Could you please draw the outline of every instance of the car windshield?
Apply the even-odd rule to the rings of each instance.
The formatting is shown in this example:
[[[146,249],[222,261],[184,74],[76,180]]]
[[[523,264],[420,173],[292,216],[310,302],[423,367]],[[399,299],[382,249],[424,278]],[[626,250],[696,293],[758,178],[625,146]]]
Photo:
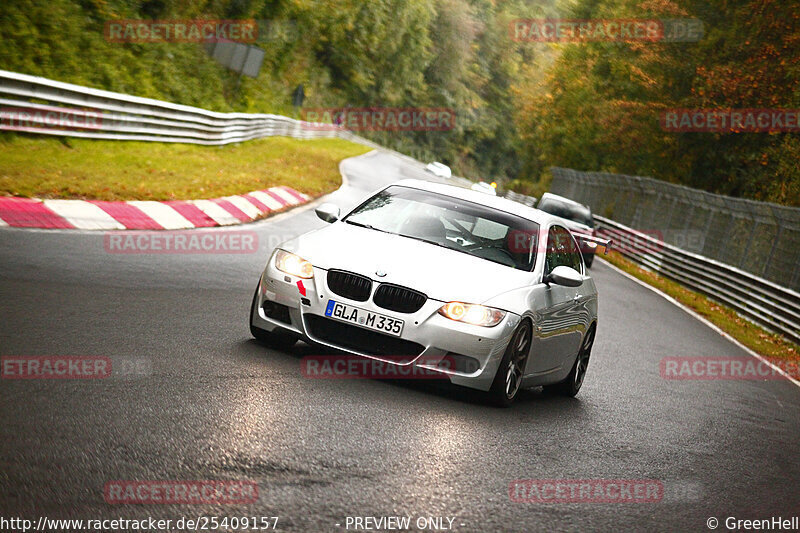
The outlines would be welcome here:
[[[481,205],[440,194],[401,186],[392,186],[375,195],[357,208],[343,220],[347,223],[415,239],[471,255],[520,270],[531,271],[535,263],[539,225],[535,222]]]
[[[592,228],[594,227],[593,219],[589,209],[580,205],[564,202],[549,198],[542,200],[538,207],[538,209],[559,217],[577,222]]]

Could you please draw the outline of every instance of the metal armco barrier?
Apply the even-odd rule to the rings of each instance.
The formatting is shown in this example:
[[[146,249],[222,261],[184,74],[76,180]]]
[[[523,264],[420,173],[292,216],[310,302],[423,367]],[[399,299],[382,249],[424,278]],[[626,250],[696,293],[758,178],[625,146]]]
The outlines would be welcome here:
[[[661,232],[661,239],[679,248],[732,266],[796,291],[800,291],[800,209],[776,204],[720,195],[644,177],[596,172],[586,172],[557,167],[552,169],[552,191],[590,206],[593,212],[646,233]]]
[[[12,72],[0,70],[0,130],[20,131],[30,133],[98,139],[145,141],[221,145],[272,136],[286,136],[301,139],[313,139],[337,137],[374,147],[378,146],[343,129],[317,125],[275,114],[223,113],[157,100],[90,88]]]
[[[746,318],[774,332],[781,334],[795,343],[800,343],[800,293],[727,264],[685,250],[659,239],[663,232],[649,230],[645,233],[595,214],[598,236],[613,239],[612,248],[633,262],[691,289],[706,295],[715,301],[733,309]],[[558,193],[579,201],[586,201],[586,194],[569,194],[562,185]],[[529,205],[525,200],[532,198],[509,191],[505,197]]]
[[[85,87],[44,78],[0,70],[0,130],[15,131],[37,134],[95,139],[222,145],[273,136],[283,136],[302,139],[339,138],[389,152],[422,169],[424,164],[406,155],[383,147],[348,130],[328,124],[317,124],[273,114],[223,113],[152,99]],[[454,175],[448,182],[467,187],[472,186],[472,181]]]
[[[614,243],[612,248],[639,265],[703,294],[718,302],[735,310],[743,316],[775,332],[782,334],[793,342],[800,343],[800,294],[769,281],[726,264],[683,250],[628,227],[600,216],[595,216],[599,234],[613,239]]]

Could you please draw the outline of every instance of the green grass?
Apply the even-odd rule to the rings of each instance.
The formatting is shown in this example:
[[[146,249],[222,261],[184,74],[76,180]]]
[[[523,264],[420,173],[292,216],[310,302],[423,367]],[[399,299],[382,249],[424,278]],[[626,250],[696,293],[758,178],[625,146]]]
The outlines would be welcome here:
[[[317,196],[332,191],[342,183],[337,164],[343,159],[368,152],[371,148],[338,139],[300,140],[282,137],[275,137],[218,147],[147,142],[45,139],[11,135],[0,138],[0,195],[45,198],[117,200],[169,200],[210,198],[245,193],[278,185],[287,185],[312,196]]]
[[[602,257],[615,266],[665,293],[696,312],[747,347],[759,354],[770,359],[793,361],[800,361],[800,347],[779,335],[771,333],[738,315],[734,310],[716,303],[703,295],[692,291],[674,282],[655,273],[640,268],[617,252],[612,251]]]

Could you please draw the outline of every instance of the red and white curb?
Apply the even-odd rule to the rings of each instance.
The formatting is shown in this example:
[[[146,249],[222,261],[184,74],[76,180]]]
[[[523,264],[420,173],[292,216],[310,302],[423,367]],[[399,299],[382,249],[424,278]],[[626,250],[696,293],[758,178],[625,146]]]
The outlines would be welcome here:
[[[280,186],[241,195],[205,200],[169,201],[116,201],[76,200],[48,200],[8,197],[0,197],[0,226],[61,229],[116,230],[134,229],[155,230],[166,230],[233,225],[252,221],[264,215],[308,202],[310,197],[289,187]]]

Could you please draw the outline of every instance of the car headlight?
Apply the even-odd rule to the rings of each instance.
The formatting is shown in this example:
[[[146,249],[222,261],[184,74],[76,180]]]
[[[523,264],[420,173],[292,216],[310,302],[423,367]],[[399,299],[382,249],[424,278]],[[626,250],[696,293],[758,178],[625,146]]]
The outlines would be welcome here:
[[[307,279],[313,277],[313,267],[311,263],[297,255],[280,249],[276,251],[275,265],[277,269],[285,273],[298,277]]]
[[[440,314],[452,320],[459,321],[475,325],[489,327],[497,325],[505,316],[507,312],[496,309],[476,304],[468,304],[460,302],[449,302],[439,309]]]

